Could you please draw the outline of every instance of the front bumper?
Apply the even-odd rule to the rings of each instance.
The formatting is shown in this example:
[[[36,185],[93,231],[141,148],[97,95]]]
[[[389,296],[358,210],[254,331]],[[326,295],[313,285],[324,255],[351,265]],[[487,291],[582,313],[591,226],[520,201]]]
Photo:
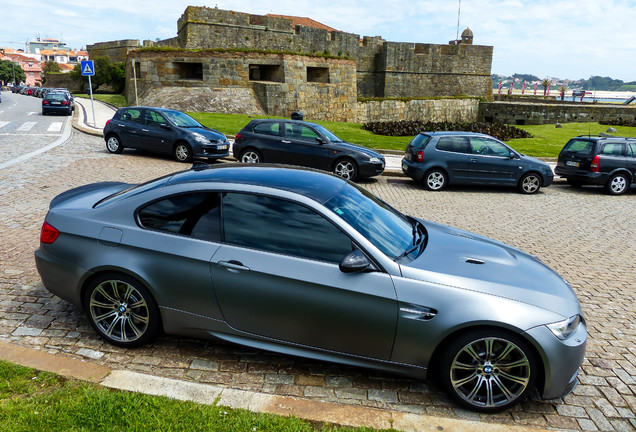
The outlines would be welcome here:
[[[545,399],[554,399],[562,397],[568,394],[576,387],[578,380],[578,371],[584,360],[587,337],[587,331],[585,323],[581,323],[576,331],[566,340],[560,340],[545,326],[538,326],[527,331],[526,336],[535,343],[535,347],[538,349],[544,368],[544,383],[537,382],[537,386],[541,389],[541,396]]]
[[[215,145],[199,144],[193,147],[193,157],[198,158],[217,159],[229,156],[229,144],[219,145]],[[223,145],[226,148],[222,148]]]
[[[385,166],[385,161],[383,160],[379,163],[368,163],[360,164],[358,168],[359,170],[358,175],[363,178],[375,176],[380,175],[384,172]]]

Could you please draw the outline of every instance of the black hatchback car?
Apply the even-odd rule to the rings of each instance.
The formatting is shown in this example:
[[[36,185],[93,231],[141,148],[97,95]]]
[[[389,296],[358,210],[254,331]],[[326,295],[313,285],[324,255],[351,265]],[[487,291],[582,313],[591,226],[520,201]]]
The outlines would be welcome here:
[[[540,188],[549,186],[553,181],[554,175],[549,165],[543,161],[518,153],[500,141],[488,135],[468,132],[454,132],[423,132],[414,137],[407,147],[402,162],[402,171],[417,182],[421,182],[427,190],[438,191],[443,189],[449,184],[471,184],[504,185],[517,187],[523,194],[532,194],[538,192]]]
[[[193,158],[216,159],[228,156],[230,144],[225,135],[218,131],[206,127],[185,113],[175,110],[162,108],[138,106],[132,107],[120,108],[106,124],[103,131],[107,149],[110,153],[121,153],[124,148],[132,148],[173,155],[176,160],[182,162],[190,162]]]
[[[233,156],[242,163],[260,163],[264,162],[296,165],[314,168],[332,172],[348,180],[353,180],[382,174],[385,167],[385,158],[380,154],[365,147],[345,142],[321,125],[298,120],[270,119],[253,120],[237,134],[233,149]]]
[[[593,136],[579,136],[569,140],[560,153],[555,173],[561,177],[565,178],[570,185],[578,187],[584,185],[603,185],[608,194],[617,195],[625,193],[632,183],[636,183],[636,138]]]
[[[42,111],[42,115],[54,113],[63,113],[61,114],[71,115],[75,108],[74,98],[69,92],[55,91],[49,91],[43,98],[41,103]]]

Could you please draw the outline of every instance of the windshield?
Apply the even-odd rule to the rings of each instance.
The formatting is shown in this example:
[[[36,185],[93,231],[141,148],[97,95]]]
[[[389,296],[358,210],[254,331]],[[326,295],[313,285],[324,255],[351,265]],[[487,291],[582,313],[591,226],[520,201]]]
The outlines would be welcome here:
[[[414,245],[422,245],[424,236],[423,229],[418,222],[411,220],[363,189],[347,184],[341,191],[326,202],[325,206],[349,224],[391,259],[397,260],[414,251]]]
[[[318,131],[330,141],[333,142],[341,142],[343,141],[339,138],[337,136],[327,129],[317,124],[316,128]]]
[[[161,113],[163,114],[173,123],[177,126],[184,127],[204,127],[200,123],[188,115],[184,113],[176,111],[165,111]]]

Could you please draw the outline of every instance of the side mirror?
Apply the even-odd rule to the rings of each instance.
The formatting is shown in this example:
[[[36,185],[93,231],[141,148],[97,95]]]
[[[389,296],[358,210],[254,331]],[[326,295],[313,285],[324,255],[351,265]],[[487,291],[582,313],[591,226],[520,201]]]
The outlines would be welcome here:
[[[346,273],[350,273],[363,271],[371,266],[371,262],[369,260],[361,251],[356,249],[344,258],[341,262],[339,266],[341,272]]]
[[[169,125],[165,123],[163,123],[159,125],[160,128],[166,130],[172,130],[172,127]]]
[[[326,142],[323,138],[319,137],[317,137],[316,140],[318,143],[319,144],[326,144]]]

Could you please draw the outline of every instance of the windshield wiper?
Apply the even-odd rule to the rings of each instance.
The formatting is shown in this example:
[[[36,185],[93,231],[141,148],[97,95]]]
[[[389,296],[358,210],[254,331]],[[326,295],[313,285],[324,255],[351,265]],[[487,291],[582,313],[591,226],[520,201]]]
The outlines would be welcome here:
[[[402,258],[408,255],[421,247],[426,237],[424,233],[420,228],[422,224],[414,219],[412,221],[413,246],[409,248],[403,253],[394,260],[397,261]]]

